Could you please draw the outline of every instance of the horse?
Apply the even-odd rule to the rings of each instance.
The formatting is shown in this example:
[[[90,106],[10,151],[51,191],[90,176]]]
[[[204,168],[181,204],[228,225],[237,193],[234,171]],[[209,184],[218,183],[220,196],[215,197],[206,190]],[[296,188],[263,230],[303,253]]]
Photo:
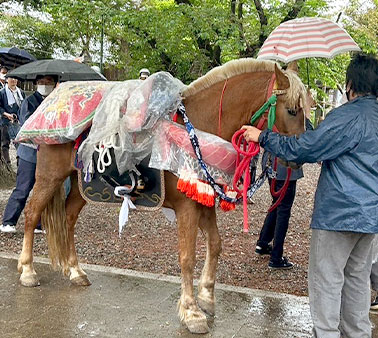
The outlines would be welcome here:
[[[234,133],[250,121],[251,117],[265,102],[270,87],[277,96],[275,127],[284,135],[300,135],[304,130],[304,112],[300,102],[305,99],[305,88],[298,76],[291,69],[283,70],[275,62],[250,59],[237,59],[215,68],[186,87],[182,95],[187,114],[194,127],[209,133],[216,134],[229,142]],[[50,257],[53,266],[59,266],[73,285],[86,286],[91,284],[85,272],[80,268],[74,242],[74,228],[80,212],[86,203],[79,192],[77,169],[72,165],[75,154],[73,142],[55,145],[41,144],[37,156],[36,180],[32,196],[25,209],[25,227],[22,251],[18,261],[18,270],[20,274],[20,281],[23,286],[31,287],[39,285],[39,280],[33,265],[33,250],[34,230],[40,218],[46,230]],[[176,189],[178,177],[169,172],[164,172],[166,192],[163,206],[173,209],[176,214],[178,232],[179,254],[182,282],[178,310],[180,320],[193,333],[205,333],[209,331],[206,314],[213,316],[215,312],[215,302],[214,291],[218,258],[221,252],[221,240],[217,226],[215,208],[204,206],[188,198]],[[196,260],[196,239],[199,228],[205,234],[207,249],[205,261],[198,286],[198,296],[194,296],[193,276]],[[63,182],[68,176],[71,180],[71,190],[66,199],[63,192]],[[179,116],[178,123],[184,123]]]

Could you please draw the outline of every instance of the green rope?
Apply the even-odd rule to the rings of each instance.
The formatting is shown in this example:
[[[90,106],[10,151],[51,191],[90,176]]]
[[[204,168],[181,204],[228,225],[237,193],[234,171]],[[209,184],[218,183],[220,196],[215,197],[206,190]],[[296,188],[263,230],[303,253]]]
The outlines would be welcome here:
[[[270,107],[268,115],[268,130],[272,130],[274,124],[276,119],[276,107],[277,97],[274,93],[268,100],[251,118],[250,124],[252,125],[264,114],[266,110]]]

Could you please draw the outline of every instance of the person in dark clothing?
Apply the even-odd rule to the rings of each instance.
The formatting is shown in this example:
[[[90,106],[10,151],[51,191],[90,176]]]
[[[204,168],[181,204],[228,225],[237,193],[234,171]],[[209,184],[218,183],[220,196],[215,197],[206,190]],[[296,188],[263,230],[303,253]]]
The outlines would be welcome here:
[[[19,162],[16,179],[16,186],[11,195],[6,206],[3,217],[3,223],[0,227],[0,231],[5,232],[16,232],[16,224],[25,206],[28,197],[35,183],[35,175],[37,156],[37,147],[30,144],[20,144],[17,150],[17,154],[19,158]],[[37,78],[36,82],[37,86],[37,91],[24,100],[21,106],[19,117],[21,125],[30,117],[42,102],[47,95],[53,90],[57,82],[55,78],[51,76],[42,76]],[[35,231],[37,233],[42,231],[40,224],[39,224]]]
[[[295,197],[297,180],[303,178],[303,172],[302,167],[298,169],[292,169],[292,171],[286,193],[277,207],[267,214],[257,242],[255,253],[262,255],[271,255],[268,267],[275,269],[290,269],[294,266],[287,258],[283,256],[284,248],[284,243],[289,224],[289,220],[291,215],[291,210]],[[281,190],[285,182],[287,174],[287,168],[277,163],[275,191]],[[262,160],[262,167],[265,168],[268,164],[269,156],[272,166],[276,158],[271,154],[267,152],[264,152]],[[306,119],[306,130],[313,130],[313,126],[309,119]],[[272,205],[274,205],[278,198],[272,195]],[[272,179],[269,177],[269,186],[272,187]],[[273,245],[269,244],[273,241]]]
[[[255,253],[262,255],[268,254],[271,256],[268,266],[274,268],[289,269],[293,267],[293,264],[286,259],[283,255],[284,242],[288,228],[291,210],[295,197],[297,180],[303,177],[303,171],[299,169],[293,171],[284,197],[276,208],[267,214],[257,242]],[[277,178],[275,186],[275,190],[277,191],[283,187],[287,173],[287,169],[279,164],[277,164]],[[272,195],[272,206],[279,198]],[[263,163],[265,159],[265,166],[267,161],[265,158],[269,156],[269,153],[265,152],[263,158]],[[269,186],[272,187],[272,179],[269,178]],[[273,245],[269,244],[273,241]],[[272,163],[274,160],[273,156]]]
[[[9,77],[8,82],[2,90],[0,90],[0,99],[1,131],[1,150],[3,158],[6,163],[10,164],[9,150],[10,144],[10,137],[8,128],[10,128],[12,123],[16,123],[19,117],[19,111],[22,103],[25,98],[25,93],[21,89],[17,87],[17,79]]]

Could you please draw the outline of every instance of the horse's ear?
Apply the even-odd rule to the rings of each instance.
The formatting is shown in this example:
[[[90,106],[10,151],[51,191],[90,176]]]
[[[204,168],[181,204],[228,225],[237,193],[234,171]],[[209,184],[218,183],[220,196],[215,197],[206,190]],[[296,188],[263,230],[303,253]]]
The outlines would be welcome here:
[[[278,88],[276,89],[287,89],[290,87],[290,83],[288,79],[281,69],[275,63],[275,71],[277,86]]]
[[[296,60],[291,62],[290,62],[287,67],[287,70],[291,70],[297,73],[298,75],[299,71],[297,62]]]

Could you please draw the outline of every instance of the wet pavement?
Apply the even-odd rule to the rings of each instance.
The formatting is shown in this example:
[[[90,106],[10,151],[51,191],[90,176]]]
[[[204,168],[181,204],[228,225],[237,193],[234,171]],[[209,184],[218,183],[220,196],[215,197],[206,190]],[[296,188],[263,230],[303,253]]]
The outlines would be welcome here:
[[[180,293],[179,278],[90,265],[83,266],[93,284],[89,287],[73,287],[67,278],[51,269],[47,259],[36,258],[35,268],[40,277],[41,287],[25,288],[19,284],[18,279],[16,255],[0,253],[0,338],[19,338],[28,337],[32,338],[111,337],[177,337],[192,338],[196,337],[273,338],[302,338],[311,337],[311,321],[307,298],[233,287],[225,285],[217,285],[216,295],[217,299],[216,316],[209,320],[210,333],[205,335],[191,335],[178,321],[176,306]],[[378,326],[378,315],[372,315],[372,319]]]

